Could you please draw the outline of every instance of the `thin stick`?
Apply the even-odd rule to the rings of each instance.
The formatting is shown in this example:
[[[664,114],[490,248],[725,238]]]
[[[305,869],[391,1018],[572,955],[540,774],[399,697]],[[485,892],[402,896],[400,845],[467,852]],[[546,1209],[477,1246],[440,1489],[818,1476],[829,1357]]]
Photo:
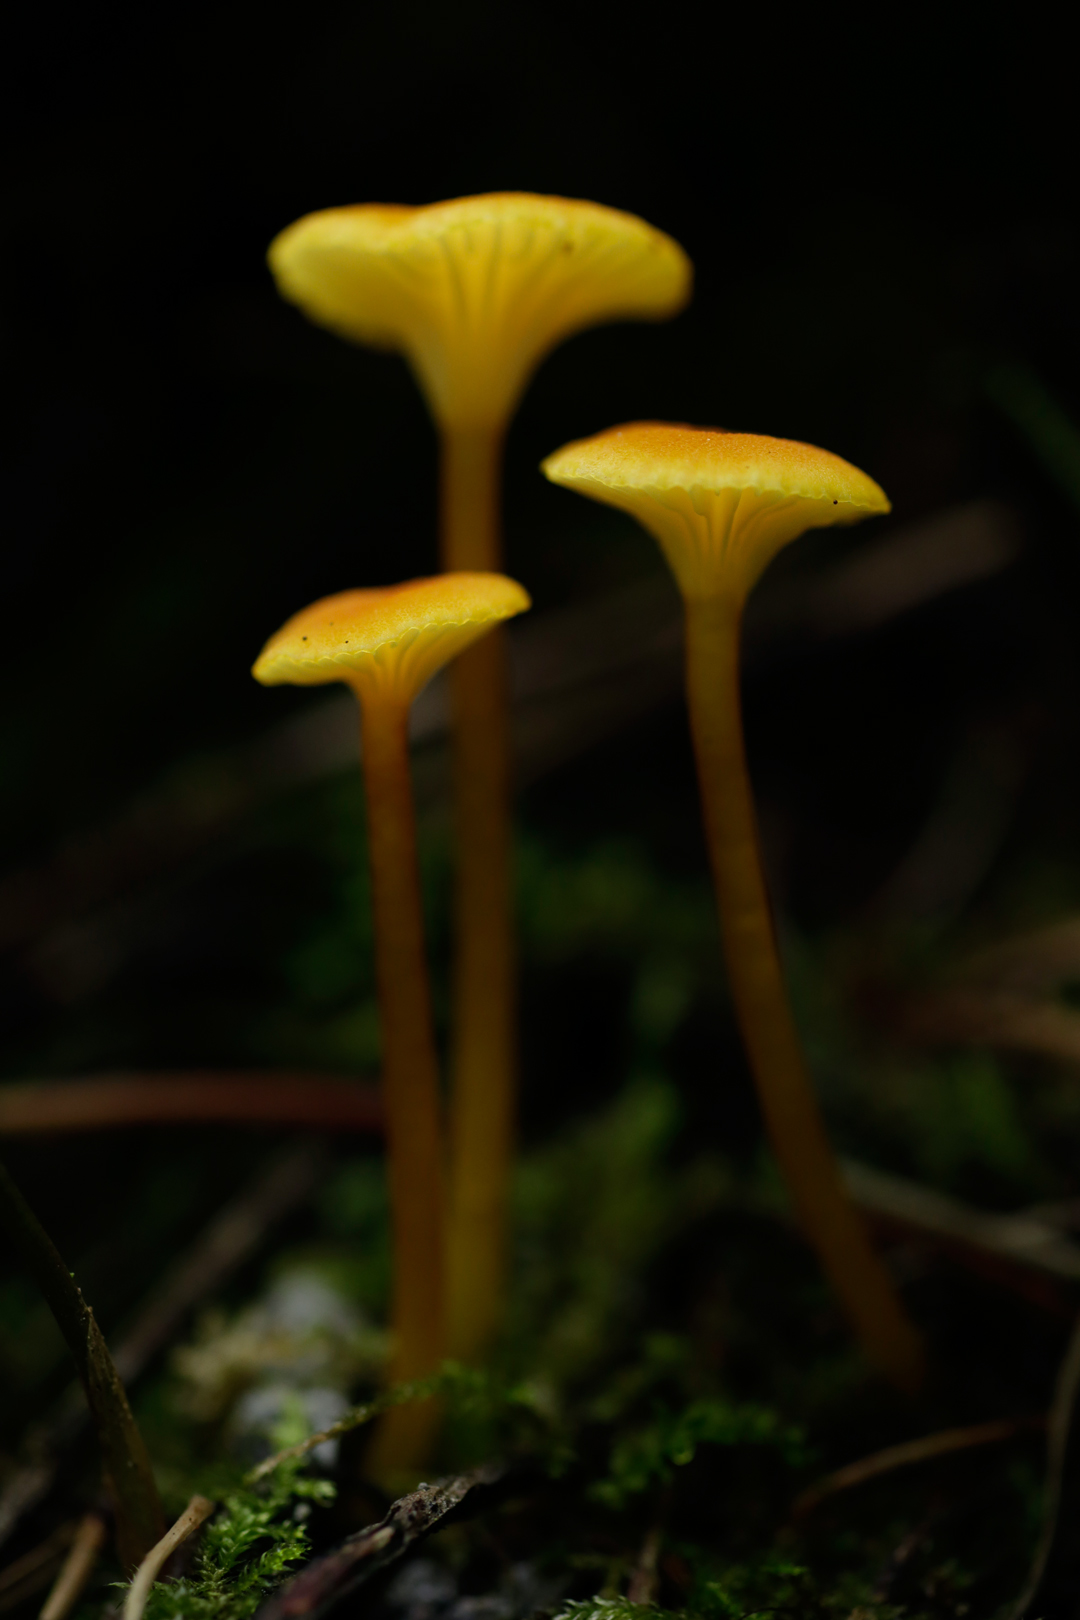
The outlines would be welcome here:
[[[1031,1052],[1072,1065],[1080,1061],[1080,1014],[1045,995],[1034,995],[1008,990],[984,989],[977,987],[950,990],[916,998],[901,1012],[899,1033],[910,1042],[933,1044],[961,1044]]]
[[[884,1449],[830,1473],[801,1494],[793,1504],[792,1513],[795,1519],[804,1518],[828,1497],[895,1470],[962,1450],[1003,1441],[1045,1427],[1046,1419],[1040,1415],[1013,1419],[995,1420],[972,1426],[953,1428]]]
[[[65,1620],[81,1596],[92,1574],[106,1538],[107,1528],[104,1516],[96,1510],[83,1516],[67,1556],[40,1612],[39,1620]]]
[[[211,1218],[192,1245],[164,1272],[117,1343],[115,1359],[122,1376],[130,1382],[142,1374],[154,1356],[166,1347],[180,1330],[189,1312],[238,1270],[267,1237],[268,1229],[309,1199],[328,1163],[324,1148],[309,1140],[274,1158]]]
[[[326,1442],[334,1440],[372,1421],[395,1407],[427,1399],[440,1392],[446,1381],[444,1374],[436,1374],[429,1378],[396,1387],[349,1411],[324,1430],[311,1435],[263,1460],[244,1476],[244,1484],[249,1487],[257,1483],[284,1463],[300,1458]]]
[[[392,1352],[389,1381],[406,1382],[433,1372],[444,1358],[444,1179],[437,1062],[426,956],[407,741],[407,707],[383,696],[362,695],[364,769],[382,1047],[383,1090],[393,1242]],[[421,1465],[439,1414],[429,1405],[393,1409],[376,1435],[368,1465],[381,1475]]]
[[[183,1513],[147,1554],[141,1563],[128,1589],[122,1613],[122,1620],[140,1620],[151,1589],[165,1563],[171,1555],[215,1510],[216,1504],[204,1497],[197,1495],[192,1497]]]
[[[511,762],[508,652],[505,633],[498,627],[457,659],[449,672],[452,699],[454,764],[453,779],[456,871],[450,1072],[451,1080],[447,1300],[449,1352],[467,1361],[481,1357],[498,1325],[504,1283],[508,1186],[515,1112],[517,967],[511,879]],[[499,570],[503,564],[498,510],[503,430],[483,428],[443,429],[440,502],[441,552],[444,569]]]
[[[1066,1455],[1080,1384],[1080,1317],[1078,1317],[1057,1377],[1054,1396],[1047,1426],[1047,1470],[1043,1501],[1043,1519],[1039,1540],[1025,1586],[1008,1615],[1006,1620],[1022,1620],[1037,1596],[1049,1563],[1058,1527]]]
[[[19,1136],[153,1124],[190,1123],[234,1123],[240,1125],[280,1125],[378,1134],[382,1126],[382,1108],[378,1087],[322,1075],[263,1073],[168,1073],[107,1075],[90,1078],[9,1083],[0,1088],[0,1136]]]
[[[903,1390],[916,1391],[924,1374],[923,1344],[900,1302],[889,1275],[872,1248],[861,1218],[846,1194],[805,1065],[785,990],[764,877],[743,741],[739,691],[739,605],[730,598],[687,599],[687,689],[709,855],[717,897],[726,962],[737,1018],[753,1070],[769,1136],[800,1220],[871,1363]]]
[[[124,1388],[95,1318],[59,1254],[4,1167],[0,1163],[0,1219],[43,1294],[74,1357],[97,1430],[106,1485],[115,1505],[118,1552],[125,1567],[138,1563],[160,1534],[163,1518],[149,1457],[130,1409]]]
[[[60,1564],[76,1532],[78,1521],[68,1521],[58,1526],[46,1539],[0,1570],[0,1614],[20,1605],[28,1597],[48,1586],[54,1568]]]
[[[312,1559],[296,1576],[272,1593],[257,1612],[254,1620],[303,1620],[324,1615],[357,1587],[400,1557],[414,1545],[437,1529],[452,1514],[459,1519],[490,1500],[490,1491],[504,1482],[507,1472],[503,1464],[486,1464],[459,1476],[419,1486],[417,1490],[393,1503],[381,1522],[358,1531],[330,1551]]]
[[[180,1328],[188,1312],[236,1271],[258,1248],[270,1227],[308,1198],[324,1161],[319,1149],[306,1142],[284,1156],[277,1157],[217,1213],[146,1298],[127,1331],[118,1339],[114,1360],[121,1377],[129,1386]],[[0,1496],[0,1543],[9,1536],[20,1519],[45,1497],[56,1480],[61,1458],[83,1429],[87,1407],[81,1391],[72,1387],[42,1424],[32,1431],[21,1462],[6,1481]]]
[[[647,1532],[627,1586],[627,1602],[636,1605],[655,1605],[658,1584],[658,1562],[663,1533],[660,1525],[653,1525]]]
[[[1005,1214],[982,1211],[931,1188],[854,1161],[844,1160],[841,1165],[848,1193],[866,1214],[929,1240],[970,1263],[976,1260],[993,1263],[998,1273],[1004,1268],[1028,1274],[1033,1284],[1044,1278],[1075,1284],[1080,1283],[1080,1246],[1034,1209]]]

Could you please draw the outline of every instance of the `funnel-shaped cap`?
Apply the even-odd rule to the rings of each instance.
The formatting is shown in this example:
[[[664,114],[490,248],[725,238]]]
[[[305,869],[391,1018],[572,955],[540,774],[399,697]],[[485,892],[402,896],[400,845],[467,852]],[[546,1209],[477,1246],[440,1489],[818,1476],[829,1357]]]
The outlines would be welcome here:
[[[292,617],[266,644],[251,672],[263,684],[318,685],[341,680],[351,685],[362,699],[409,704],[440,668],[499,621],[528,609],[531,599],[520,585],[502,574],[462,572],[415,580],[393,587],[351,590],[321,599]]]
[[[575,331],[615,319],[663,319],[676,313],[689,298],[692,270],[684,251],[673,240],[636,217],[591,203],[517,193],[496,193],[415,208],[375,205],[334,208],[307,215],[280,233],[269,249],[269,262],[281,293],[315,321],[361,343],[398,350],[408,357],[435,417],[445,426],[496,426],[507,419],[537,362],[553,347]]]
[[[548,479],[633,514],[658,540],[684,594],[692,598],[725,593],[742,599],[778,551],[809,528],[856,522],[891,509],[887,497],[872,479],[836,455],[797,441],[662,423],[632,423],[568,445],[547,458],[542,465]]]

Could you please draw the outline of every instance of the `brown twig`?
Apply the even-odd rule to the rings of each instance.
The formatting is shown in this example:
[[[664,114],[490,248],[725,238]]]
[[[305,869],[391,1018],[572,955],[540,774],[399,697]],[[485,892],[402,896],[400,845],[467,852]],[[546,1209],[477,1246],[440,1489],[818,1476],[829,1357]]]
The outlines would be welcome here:
[[[457,1477],[423,1486],[394,1503],[382,1521],[349,1537],[335,1549],[312,1562],[268,1599],[258,1612],[254,1620],[314,1620],[375,1574],[402,1556],[410,1546],[427,1536],[464,1508],[471,1498],[480,1496],[505,1478],[505,1469],[499,1464],[487,1464]]]
[[[105,1483],[114,1505],[118,1551],[123,1565],[137,1563],[154,1542],[164,1521],[148,1453],[131,1411],[124,1386],[93,1313],[55,1247],[4,1167],[0,1164],[0,1224],[5,1228],[21,1259],[39,1287],[72,1353],[97,1434]]]
[[[214,1216],[187,1252],[180,1256],[143,1303],[127,1330],[118,1335],[116,1362],[126,1380],[135,1381],[178,1331],[193,1308],[227,1281],[254,1254],[272,1226],[303,1204],[315,1189],[327,1158],[322,1144],[308,1140],[284,1155],[277,1156]]]
[[[1000,1442],[1045,1426],[1047,1420],[1039,1415],[998,1420],[971,1426],[950,1429],[884,1449],[832,1472],[801,1493],[792,1505],[792,1516],[797,1519],[805,1517],[830,1496],[901,1468],[974,1447]]]
[[[993,1214],[981,1211],[935,1190],[847,1159],[841,1168],[851,1197],[874,1221],[929,1242],[975,1270],[1011,1284],[1035,1303],[1072,1312],[1063,1284],[1071,1291],[1080,1280],[1080,1246],[1063,1235],[1059,1227],[1033,1213]]]
[[[872,1601],[879,1603],[887,1601],[913,1556],[928,1539],[935,1521],[936,1513],[931,1511],[905,1535],[886,1560],[875,1581],[871,1591]]]
[[[1053,1401],[1047,1425],[1047,1466],[1040,1537],[1025,1586],[1009,1613],[1007,1620],[1023,1620],[1037,1597],[1049,1564],[1058,1527],[1066,1453],[1080,1386],[1080,1317],[1078,1317],[1057,1377]]]
[[[260,1462],[244,1476],[244,1484],[250,1487],[271,1473],[284,1463],[306,1455],[319,1446],[367,1424],[391,1410],[433,1398],[445,1385],[445,1373],[437,1373],[425,1379],[400,1384],[378,1395],[371,1401],[350,1410],[327,1428],[281,1450]]]
[[[0,1085],[0,1136],[15,1136],[166,1123],[223,1123],[260,1126],[275,1125],[377,1134],[382,1128],[382,1106],[378,1088],[368,1083],[313,1074],[193,1072],[186,1073],[126,1074],[12,1083]]]
[[[76,1520],[60,1524],[45,1540],[0,1571],[0,1614],[20,1605],[28,1598],[49,1584],[55,1568],[62,1560],[77,1530]]]
[[[216,1215],[150,1294],[127,1331],[118,1337],[115,1362],[124,1381],[132,1384],[179,1330],[191,1309],[223,1284],[256,1251],[270,1227],[304,1202],[316,1183],[324,1158],[319,1146],[307,1142],[284,1157],[278,1157]],[[22,1516],[43,1500],[55,1480],[60,1457],[77,1438],[85,1420],[85,1404],[77,1387],[62,1398],[50,1417],[28,1437],[22,1463],[6,1481],[0,1497],[0,1544],[12,1531]]]
[[[141,1620],[150,1590],[171,1554],[198,1529],[215,1510],[216,1504],[205,1497],[196,1494],[190,1500],[185,1510],[171,1527],[150,1550],[140,1564],[129,1586],[122,1613],[122,1620]]]
[[[1053,993],[1065,982],[1080,975],[1080,916],[1074,914],[1061,917],[1051,924],[989,944],[964,958],[958,966],[958,974],[967,982],[1002,991],[1011,991],[1028,997]]]
[[[898,1032],[908,1041],[920,1044],[972,1045],[1027,1052],[1072,1064],[1080,1062],[1080,1013],[1059,1002],[1009,990],[957,987],[922,996],[909,1003],[900,1014]]]
[[[77,1529],[66,1558],[57,1576],[39,1616],[39,1620],[65,1620],[81,1596],[92,1574],[107,1534],[106,1518],[100,1511],[94,1510],[84,1516]]]
[[[904,1000],[887,1012],[892,1034],[915,1044],[979,1045],[1030,1052],[1068,1063],[1080,1063],[1080,1014],[1060,1000],[1061,989],[1080,974],[1080,917],[1071,915],[1039,929],[990,944],[953,963],[944,985]]]
[[[650,1605],[655,1603],[659,1583],[658,1576],[658,1563],[663,1531],[659,1525],[653,1525],[648,1531],[642,1544],[636,1564],[631,1573],[627,1588],[627,1601],[632,1604]]]

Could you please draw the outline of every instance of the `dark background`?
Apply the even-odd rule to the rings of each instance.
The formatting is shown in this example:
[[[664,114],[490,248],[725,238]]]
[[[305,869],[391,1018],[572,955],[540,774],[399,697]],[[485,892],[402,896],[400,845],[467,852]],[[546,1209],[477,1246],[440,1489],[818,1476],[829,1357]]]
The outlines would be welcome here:
[[[573,590],[579,559],[559,554],[571,507],[533,474],[538,457],[568,438],[635,415],[672,416],[806,438],[853,458],[886,484],[901,518],[986,487],[1010,490],[1030,469],[980,398],[979,369],[993,355],[1023,356],[1068,403],[1077,342],[1075,133],[1061,42],[1023,17],[998,27],[959,6],[934,14],[716,12],[702,8],[640,22],[611,9],[314,7],[278,26],[244,8],[25,13],[13,45],[6,311],[10,531],[3,566],[12,598],[44,633],[31,652],[20,635],[5,649],[5,834],[14,854],[102,807],[193,740],[258,722],[270,702],[244,676],[266,632],[299,602],[352,581],[398,578],[431,566],[432,438],[412,382],[398,360],[350,350],[278,302],[262,259],[271,236],[302,212],[352,199],[424,201],[496,188],[532,189],[588,197],[639,213],[683,242],[698,268],[695,303],[674,325],[585,334],[550,358],[528,398],[510,444],[508,562],[545,603]]]
[[[24,9],[8,41],[9,174],[5,218],[5,633],[0,640],[0,810],[5,868],[51,871],[70,838],[112,819],[179,763],[239,746],[309,698],[259,689],[247,672],[262,642],[287,614],[322,593],[434,569],[434,433],[402,361],[346,347],[278,300],[263,261],[269,239],[302,212],[357,200],[421,203],[483,190],[522,189],[584,197],[639,213],[683,243],[698,271],[694,303],[673,324],[603,329],[574,338],[544,363],[512,428],[507,462],[507,566],[548,609],[659,568],[640,534],[543,483],[536,463],[565,440],[643,415],[805,438],[849,457],[887,487],[898,527],[973,497],[1003,498],[1022,516],[1025,555],[1005,577],[916,614],[881,638],[774,671],[748,690],[748,730],[760,790],[786,831],[785,905],[805,932],[841,927],[887,878],[931,810],[956,747],[977,720],[1024,712],[1033,761],[1000,862],[1049,874],[1030,910],[1051,915],[1078,898],[1075,779],[1080,558],[1068,490],[986,388],[994,366],[1016,364],[1066,413],[1080,414],[1075,106],[1069,45],[1035,16],[969,8],[758,11],[465,5],[306,6],[274,15],[256,8]],[[352,780],[290,804],[153,879],[148,933],[119,970],[57,995],[26,942],[7,953],[0,992],[0,1068],[9,1079],[126,1069],[303,1064],[351,1073],[364,1052],[273,1021],[301,992],[283,962],[311,935],[330,942],[362,871],[358,786]],[[107,1317],[154,1271],[154,1246],[196,1219],[257,1150],[240,1132],[211,1142],[174,1134],[11,1148],[12,1164],[76,1251],[132,1239],[124,1279],[100,1265]],[[674,705],[529,790],[521,814],[532,839],[569,858],[603,840],[628,839],[663,882],[705,884],[682,711]],[[525,1122],[535,1132],[618,1086],[625,1071],[628,966],[615,953],[585,949],[557,965],[525,964]],[[690,1004],[666,1059],[690,1089],[719,1049],[732,1077],[726,1101],[692,1105],[736,1142],[756,1141],[756,1117],[719,996]],[[442,846],[433,838],[433,950],[443,960]],[[358,985],[370,980],[364,926],[348,937]],[[195,1152],[204,1168],[199,1194],[178,1192]]]
[[[301,601],[351,582],[399,578],[432,566],[433,438],[412,382],[397,359],[350,350],[278,302],[262,260],[269,238],[301,212],[355,198],[420,202],[491,188],[531,189],[588,197],[640,213],[681,240],[698,266],[695,303],[674,325],[601,331],[575,339],[545,364],[515,426],[509,456],[508,560],[544,605],[572,593],[590,562],[559,537],[580,516],[534,474],[537,459],[563,440],[636,415],[672,416],[809,439],[848,455],[885,483],[902,519],[973,492],[1026,490],[1031,466],[980,393],[981,370],[993,357],[1024,357],[1067,404],[1075,387],[1076,301],[1075,141],[1061,49],[1032,22],[989,27],[964,8],[907,16],[689,12],[641,23],[606,9],[315,7],[277,26],[240,7],[84,16],[62,9],[23,16],[11,53],[12,173],[7,206],[8,539],[3,564],[14,615],[4,657],[5,844],[15,859],[116,802],[180,750],[260,723],[270,702],[245,675],[266,632]]]

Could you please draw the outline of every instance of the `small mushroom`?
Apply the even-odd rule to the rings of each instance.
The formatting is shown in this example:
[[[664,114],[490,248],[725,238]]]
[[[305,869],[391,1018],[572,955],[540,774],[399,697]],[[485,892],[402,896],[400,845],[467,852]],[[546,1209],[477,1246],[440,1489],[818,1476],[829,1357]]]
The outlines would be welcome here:
[[[502,447],[507,425],[532,372],[546,353],[571,334],[604,321],[670,318],[688,301],[692,272],[687,256],[672,239],[634,216],[588,202],[518,193],[496,193],[417,207],[365,205],[327,209],[299,219],[271,244],[269,262],[280,291],[313,320],[358,343],[397,350],[407,357],[439,428],[441,561],[446,569],[498,569],[503,565],[498,508]],[[481,1353],[497,1322],[504,1266],[505,1216],[514,1108],[516,973],[511,907],[508,688],[504,642],[494,634],[456,665],[451,677],[455,740],[454,786],[457,859],[451,1070],[450,1350],[470,1360]]]
[[[407,734],[408,708],[434,673],[500,621],[529,607],[528,594],[513,581],[495,573],[455,573],[381,589],[355,590],[324,598],[291,618],[266,644],[252,672],[264,685],[346,682],[360,702],[382,1048],[382,1070],[394,1252],[392,1381],[401,1382],[424,1376],[438,1367],[445,1352],[444,1252],[445,1246],[444,1160],[435,1041],[424,939]],[[384,1475],[421,1464],[438,1416],[431,1402],[391,1410],[374,1442],[373,1468]]]
[[[739,689],[739,640],[742,611],[749,591],[777,552],[809,528],[852,523],[890,509],[884,493],[868,476],[833,454],[794,441],[660,423],[635,423],[565,446],[542,463],[548,479],[632,514],[658,541],[681,589],[685,604],[687,692],[707,841],[732,995],[770,1137],[799,1216],[870,1360],[902,1389],[915,1390],[923,1374],[923,1346],[847,1195],[814,1095],[784,987],[762,862],[743,743]]]

